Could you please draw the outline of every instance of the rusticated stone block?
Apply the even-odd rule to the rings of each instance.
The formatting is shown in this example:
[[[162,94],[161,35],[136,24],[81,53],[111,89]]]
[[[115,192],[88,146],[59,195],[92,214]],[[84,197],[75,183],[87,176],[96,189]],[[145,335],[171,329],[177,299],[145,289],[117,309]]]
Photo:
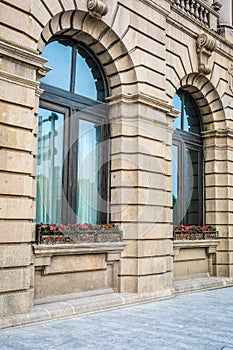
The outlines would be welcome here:
[[[141,275],[164,273],[170,269],[170,266],[169,261],[170,257],[165,256],[163,257],[152,257],[137,259],[128,259],[126,258],[121,261],[121,265],[120,274],[121,276],[126,275],[134,276],[138,274]]]
[[[24,107],[8,104],[5,102],[1,101],[0,108],[0,122],[7,125],[11,125],[15,127],[22,127],[22,126],[26,129],[33,130],[35,127],[37,123],[37,119],[34,115],[34,112],[30,109]]]
[[[172,284],[172,276],[170,272],[167,272],[167,273],[155,275],[141,276],[121,276],[120,279],[120,290],[122,293],[126,292],[141,293],[157,291],[161,290],[161,293],[164,289],[169,288],[171,288]]]
[[[31,246],[26,244],[22,244],[18,245],[13,245],[5,246],[7,245],[1,246],[0,244],[0,254],[1,258],[0,263],[0,268],[12,267],[27,266],[30,264],[31,260]]]
[[[141,239],[158,239],[171,238],[172,236],[172,228],[171,224],[159,223],[136,223],[130,222],[132,223],[124,223],[123,228],[124,226],[124,239],[128,240]]]
[[[34,146],[35,138],[32,132],[28,131],[26,131],[23,129],[6,126],[2,125],[0,131],[0,146],[11,149],[14,149],[26,151],[30,152],[34,150]]]
[[[14,316],[14,315],[28,312],[29,310],[32,306],[32,294],[30,290],[29,291],[19,292],[2,295],[0,297],[0,317],[5,317]]]
[[[3,80],[1,82],[1,87],[0,91],[2,100],[5,101],[20,105],[20,106],[24,106],[32,108],[34,107],[35,97],[35,90],[29,87],[17,85],[17,94],[16,92],[14,83],[13,85],[13,81],[11,82],[9,81],[7,82]],[[0,75],[0,81],[1,79],[1,73]]]
[[[7,292],[21,290],[25,290],[30,288],[30,270],[31,269],[23,267],[25,268],[16,268],[4,269],[0,270],[0,292]]]
[[[35,216],[35,203],[33,200],[21,197],[15,198],[10,198],[6,197],[8,198],[0,198],[0,218],[7,219],[33,219]]]
[[[167,239],[168,240],[162,239],[164,240],[134,240],[127,244],[122,254],[123,257],[152,257],[170,255],[173,253],[173,246],[172,241]]]
[[[8,173],[0,173],[0,192],[1,194],[10,195],[17,195],[24,196],[35,197],[35,191],[33,183],[34,183],[34,179],[31,177],[27,175],[16,174]]]
[[[29,153],[17,151],[10,150],[6,150],[2,149],[0,155],[0,170],[12,172],[19,173],[31,174],[33,171],[33,156]]]
[[[16,220],[10,220],[4,221],[6,220],[0,220],[0,242],[3,243],[16,243],[31,242],[33,239],[34,241],[35,224],[29,222],[25,222]]]

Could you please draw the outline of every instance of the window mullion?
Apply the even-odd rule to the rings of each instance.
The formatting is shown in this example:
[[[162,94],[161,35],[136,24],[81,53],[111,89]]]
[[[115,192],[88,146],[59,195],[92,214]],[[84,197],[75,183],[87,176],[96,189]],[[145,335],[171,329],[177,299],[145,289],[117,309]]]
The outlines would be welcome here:
[[[75,85],[76,69],[77,53],[77,49],[76,45],[73,45],[72,50],[72,55],[71,72],[70,85],[70,89],[71,93],[74,93],[75,91]]]
[[[77,122],[76,113],[75,109],[71,108],[70,111],[70,128],[69,133],[70,137],[69,150],[69,158],[68,181],[68,222],[71,223],[76,223],[76,199],[77,177],[77,144],[78,140],[77,127]]]

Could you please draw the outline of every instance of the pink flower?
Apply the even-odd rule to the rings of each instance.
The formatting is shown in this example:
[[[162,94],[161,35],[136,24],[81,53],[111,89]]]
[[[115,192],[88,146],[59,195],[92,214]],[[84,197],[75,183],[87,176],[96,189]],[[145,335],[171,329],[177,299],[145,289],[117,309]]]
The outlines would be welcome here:
[[[81,224],[81,226],[84,230],[88,230],[89,229],[89,225],[85,223],[86,224]]]
[[[50,231],[55,231],[56,230],[56,226],[54,225],[50,225],[50,229],[49,227]]]

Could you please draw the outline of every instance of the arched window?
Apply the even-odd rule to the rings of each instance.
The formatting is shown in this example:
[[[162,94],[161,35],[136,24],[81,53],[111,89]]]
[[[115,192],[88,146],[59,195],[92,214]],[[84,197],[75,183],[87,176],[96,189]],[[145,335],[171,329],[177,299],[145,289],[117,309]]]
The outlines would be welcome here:
[[[108,126],[104,102],[107,95],[107,87],[105,77],[97,59],[84,45],[66,38],[60,38],[49,43],[44,49],[43,56],[48,58],[48,66],[53,69],[41,81],[41,87],[44,91],[41,96],[38,117],[38,146],[37,169],[37,206],[36,219],[38,223],[90,223],[94,224],[106,222],[108,178],[107,173],[107,150]]]
[[[203,176],[204,172],[203,151],[201,132],[202,129],[201,120],[198,109],[193,99],[189,93],[179,90],[175,95],[173,99],[174,107],[181,111],[174,123],[176,129],[173,135],[172,162],[173,198],[173,224],[176,225],[181,223],[185,225],[203,225],[204,214],[203,216],[204,182]]]

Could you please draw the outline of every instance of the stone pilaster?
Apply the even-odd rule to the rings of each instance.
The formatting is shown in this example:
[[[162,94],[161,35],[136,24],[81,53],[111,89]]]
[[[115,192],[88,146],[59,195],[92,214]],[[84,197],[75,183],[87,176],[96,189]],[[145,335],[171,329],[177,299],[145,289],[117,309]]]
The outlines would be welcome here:
[[[203,134],[205,146],[205,164],[206,200],[206,224],[212,224],[216,225],[219,232],[219,244],[217,248],[216,267],[216,272],[217,276],[233,277],[233,271],[232,267],[233,259],[233,161],[233,130],[227,129],[218,129],[220,130],[208,131]]]
[[[35,204],[34,199],[35,195],[36,155],[36,129],[37,121],[36,116],[40,92],[38,80],[38,70],[43,70],[44,59],[31,50],[21,47],[11,42],[5,42],[0,40],[0,97],[1,101],[0,108],[0,149],[0,249],[0,317],[3,317],[25,312],[32,306],[34,293],[33,287],[34,274],[31,243],[34,239],[34,226],[32,222],[35,217]]]
[[[225,26],[232,26],[232,1],[230,0],[219,0],[219,1],[222,6],[220,10],[219,17],[219,19],[220,25]]]
[[[219,23],[221,31],[221,33],[226,39],[232,43],[233,43],[233,12],[232,1],[230,0],[219,0],[222,6],[219,12]]]
[[[171,211],[172,199],[171,193],[172,185],[171,176],[172,172],[171,157],[172,131],[171,119],[168,115],[172,107],[164,101],[141,93],[137,95],[121,95],[110,98],[110,115],[112,144],[111,171],[111,220],[119,223],[123,226],[126,245],[121,263],[120,278],[120,291],[141,293],[148,292],[156,292],[163,296],[171,293],[172,279],[172,259],[173,247],[171,239],[171,227],[172,215]]]

